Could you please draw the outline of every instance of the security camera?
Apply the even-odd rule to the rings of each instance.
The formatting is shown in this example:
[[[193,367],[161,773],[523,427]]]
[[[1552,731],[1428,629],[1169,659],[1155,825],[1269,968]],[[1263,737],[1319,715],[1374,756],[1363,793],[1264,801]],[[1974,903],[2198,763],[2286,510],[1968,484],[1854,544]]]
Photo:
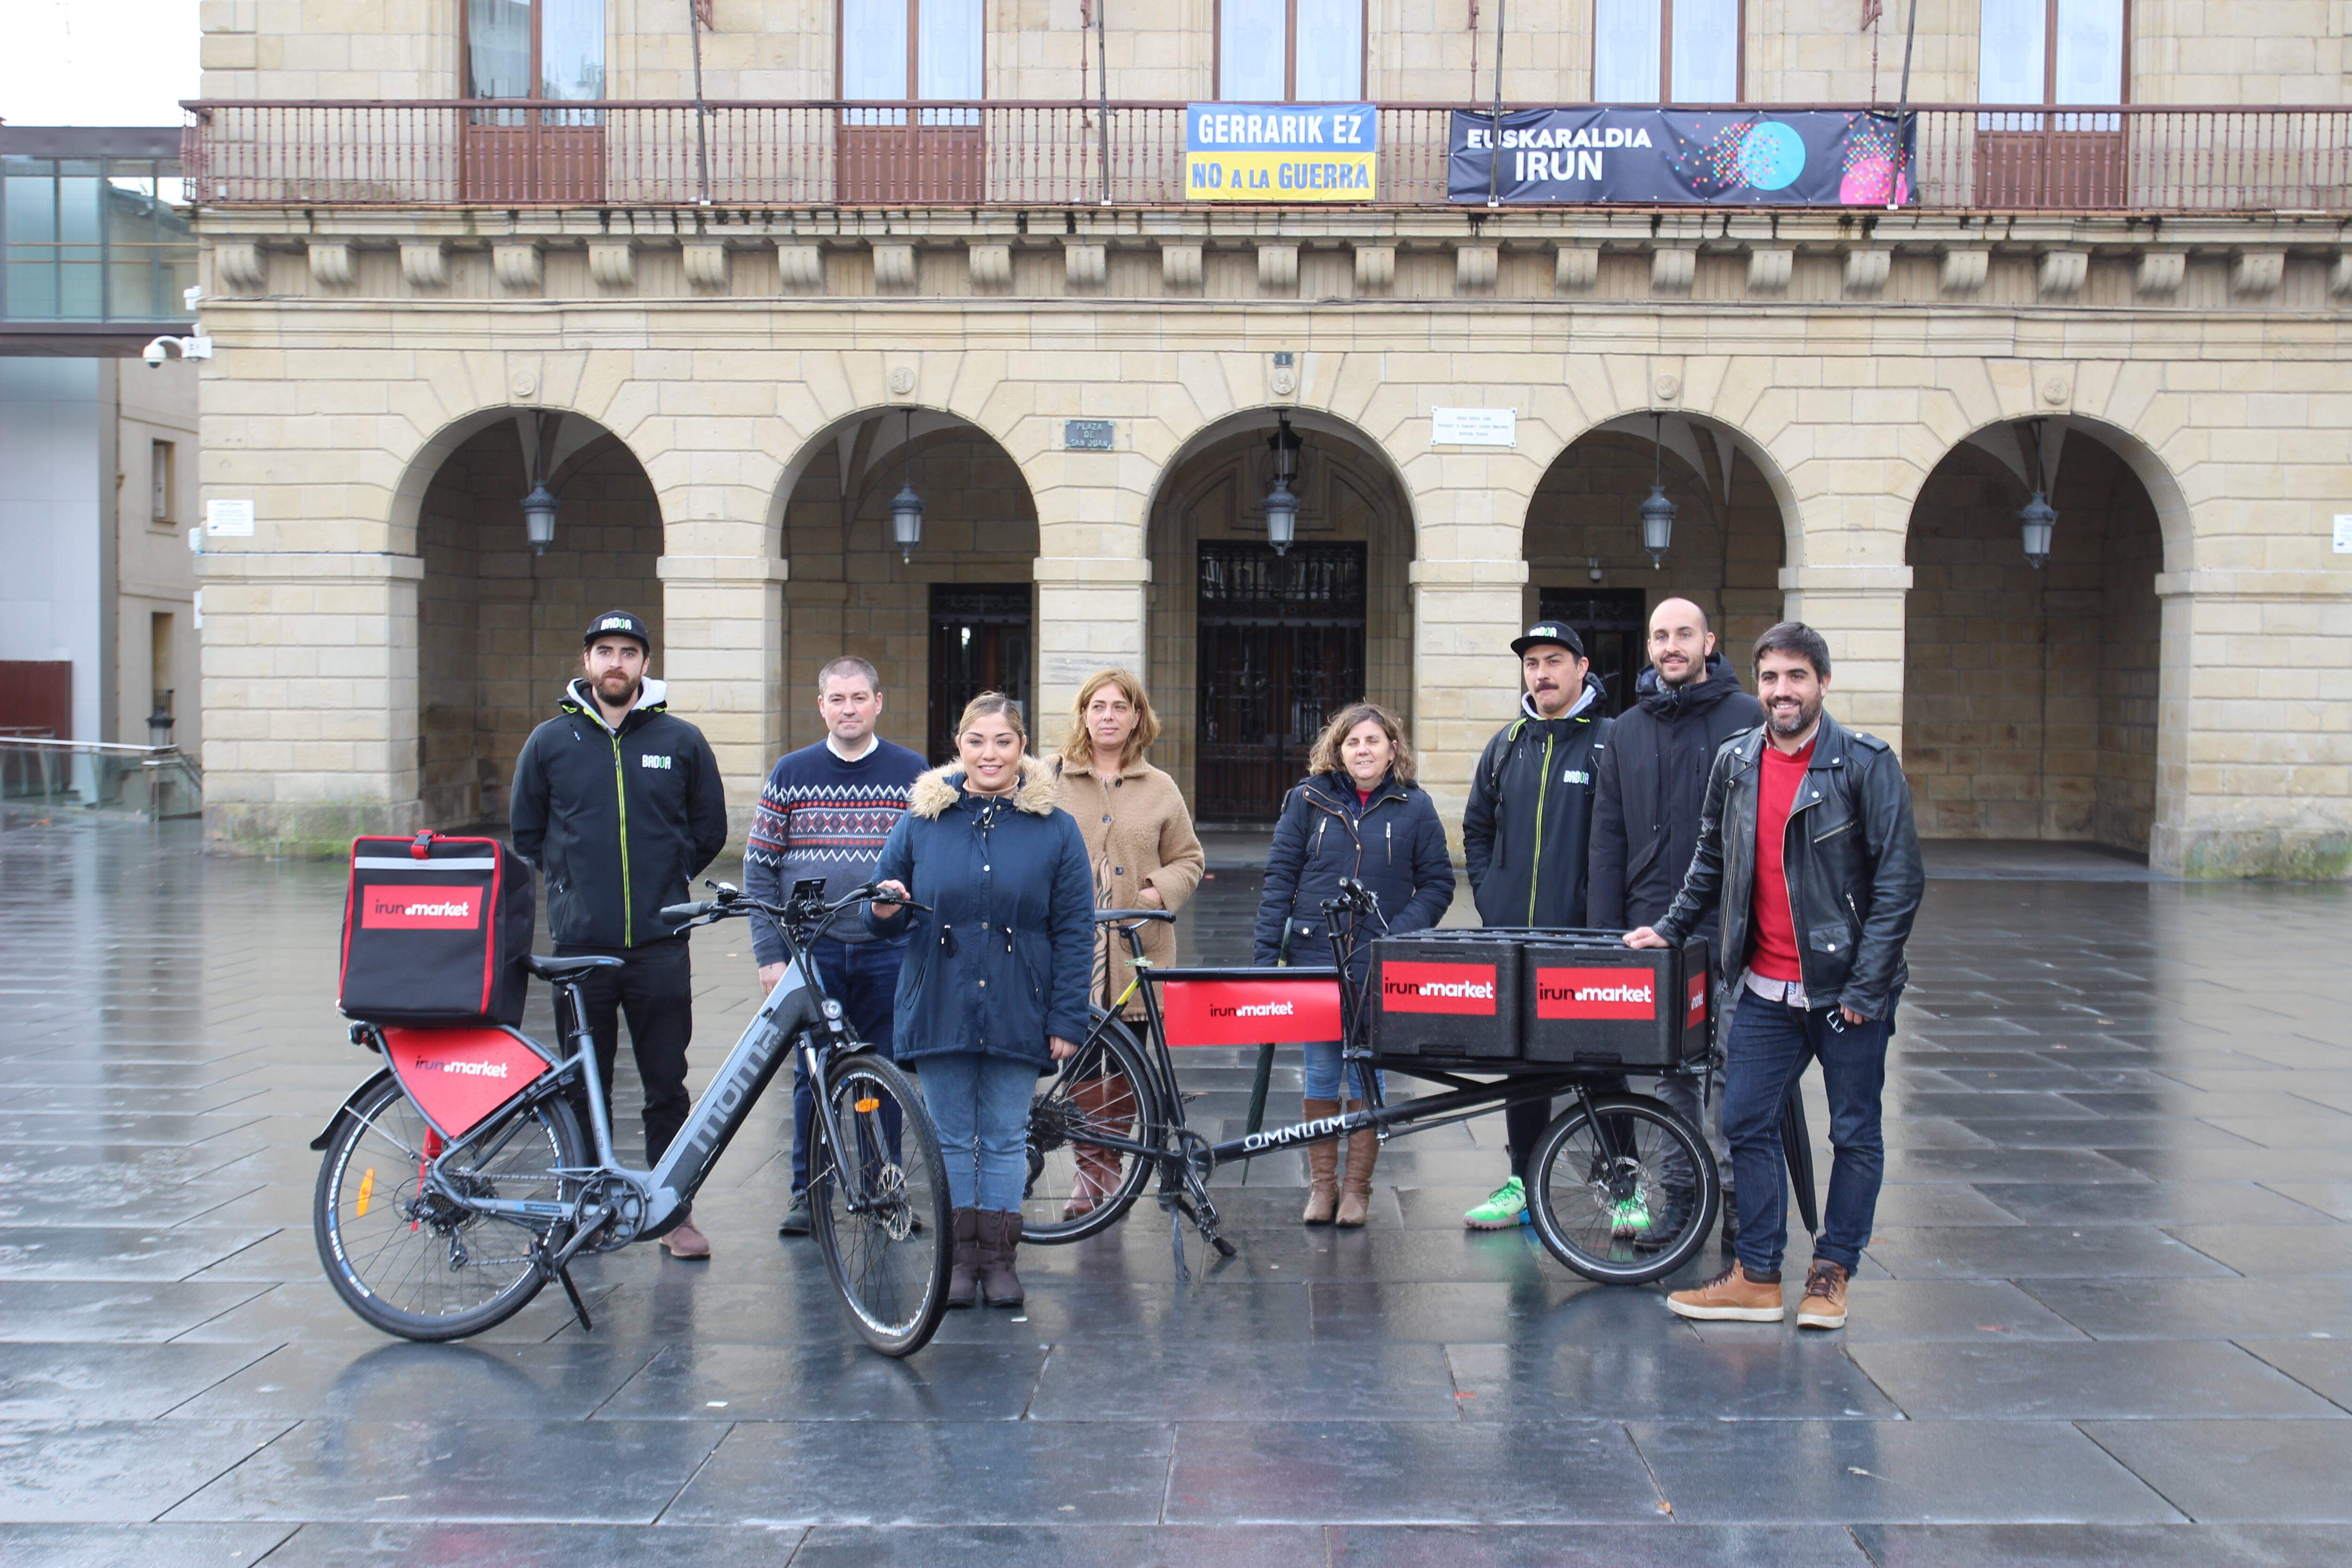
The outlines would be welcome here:
[[[152,340],[142,352],[142,358],[150,368],[160,368],[169,356],[169,351],[175,347],[184,360],[208,359],[213,357],[213,340],[198,326],[194,335],[184,337],[166,335]]]

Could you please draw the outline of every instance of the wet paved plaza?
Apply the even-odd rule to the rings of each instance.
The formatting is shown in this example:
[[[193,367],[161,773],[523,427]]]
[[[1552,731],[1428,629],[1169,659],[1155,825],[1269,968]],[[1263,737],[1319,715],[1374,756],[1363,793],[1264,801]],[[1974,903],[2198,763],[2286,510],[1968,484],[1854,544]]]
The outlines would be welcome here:
[[[645,1246],[579,1268],[597,1323],[583,1334],[554,1291],[488,1337],[437,1348],[388,1342],[343,1310],[321,1279],[310,1232],[314,1133],[373,1060],[347,1044],[332,1002],[341,868],[204,858],[184,830],[74,824],[0,833],[0,1562],[32,1564],[626,1563],[1543,1564],[2316,1563],[2340,1558],[2352,1505],[2352,984],[2343,960],[2346,888],[2162,883],[2077,856],[2074,880],[2014,879],[2029,858],[1945,857],[1921,920],[1888,1090],[1889,1181],[1845,1332],[1675,1321],[1655,1288],[1612,1290],[1578,1282],[1521,1233],[1465,1235],[1457,1215],[1500,1177],[1499,1118],[1393,1142],[1381,1159],[1373,1225],[1356,1234],[1299,1227],[1304,1162],[1295,1152],[1220,1178],[1240,1256],[1180,1286],[1156,1210],[1075,1249],[1024,1248],[1027,1313],[961,1312],[909,1363],[869,1353],[842,1321],[812,1246],[774,1237],[787,1188],[783,1095],[763,1103],[698,1205],[717,1257],[689,1265]],[[709,1072],[756,1003],[740,926],[697,935],[698,1068]],[[1255,883],[1228,870],[1193,908],[1191,956],[1237,957]],[[1243,1116],[1247,1074],[1233,1053],[1193,1052],[1181,1062],[1196,1126]]]

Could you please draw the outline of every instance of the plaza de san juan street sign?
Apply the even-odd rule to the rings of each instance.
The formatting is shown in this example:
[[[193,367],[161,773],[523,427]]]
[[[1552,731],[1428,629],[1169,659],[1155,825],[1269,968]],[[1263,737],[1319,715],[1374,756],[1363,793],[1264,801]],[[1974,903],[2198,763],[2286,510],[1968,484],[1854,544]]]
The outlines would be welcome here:
[[[1376,199],[1378,114],[1371,104],[1286,104],[1194,103],[1187,105],[1185,191],[1187,200],[1281,203],[1320,202],[1361,203]]]
[[[1501,165],[1495,165],[1496,116],[1458,110],[1452,118],[1447,191],[1451,202],[1591,203],[1659,205],[1878,206],[1906,204],[1915,199],[1908,144],[1898,160],[1897,117],[1866,110],[1717,111],[1612,108],[1556,108],[1506,111],[1500,118]]]

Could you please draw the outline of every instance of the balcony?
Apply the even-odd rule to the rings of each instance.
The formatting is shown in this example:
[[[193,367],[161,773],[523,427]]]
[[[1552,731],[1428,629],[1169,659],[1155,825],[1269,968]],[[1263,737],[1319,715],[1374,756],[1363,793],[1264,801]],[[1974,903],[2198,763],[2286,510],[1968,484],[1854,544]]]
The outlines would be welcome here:
[[[486,207],[719,207],[774,210],[873,207],[1183,207],[1184,104],[965,103],[545,102],[420,101],[393,102],[202,101],[189,104],[183,150],[191,197],[202,206]],[[2352,108],[1916,107],[1916,210],[1944,213],[2216,215],[2352,213]],[[1444,208],[1452,105],[1387,105],[1380,109],[1376,209]]]

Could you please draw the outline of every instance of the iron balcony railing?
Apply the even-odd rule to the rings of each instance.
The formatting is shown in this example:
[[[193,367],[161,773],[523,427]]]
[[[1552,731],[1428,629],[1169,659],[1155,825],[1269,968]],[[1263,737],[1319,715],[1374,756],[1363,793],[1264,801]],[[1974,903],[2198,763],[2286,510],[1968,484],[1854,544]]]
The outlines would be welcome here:
[[[202,101],[189,104],[183,153],[192,199],[209,206],[314,205],[386,207],[681,206],[704,204],[730,208],[1183,206],[1184,104],[1013,102],[841,103],[418,100],[415,101]],[[1918,106],[1912,175],[1921,210],[1966,212],[2209,214],[2352,211],[2352,108]],[[1380,108],[1377,207],[1444,206],[1453,105],[1387,105]],[[1741,105],[1729,110],[1864,106]]]

